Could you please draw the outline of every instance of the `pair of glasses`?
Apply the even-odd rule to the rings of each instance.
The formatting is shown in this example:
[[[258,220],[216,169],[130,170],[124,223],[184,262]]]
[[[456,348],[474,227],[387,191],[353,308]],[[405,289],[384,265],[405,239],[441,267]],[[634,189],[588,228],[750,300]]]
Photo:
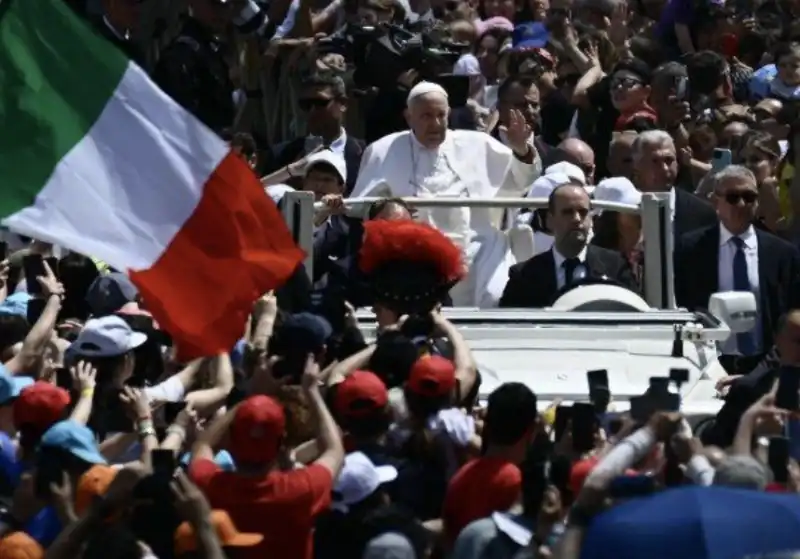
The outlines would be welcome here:
[[[615,78],[611,80],[610,85],[612,89],[623,88],[627,89],[631,89],[642,84],[642,82],[636,79],[632,78]]]
[[[737,205],[741,200],[747,205],[751,205],[755,203],[758,198],[758,194],[754,192],[750,191],[744,192],[730,192],[725,194],[724,198],[727,203],[731,205]]]
[[[326,108],[330,104],[333,99],[311,98],[306,98],[298,100],[298,105],[301,110],[308,111],[314,108]]]

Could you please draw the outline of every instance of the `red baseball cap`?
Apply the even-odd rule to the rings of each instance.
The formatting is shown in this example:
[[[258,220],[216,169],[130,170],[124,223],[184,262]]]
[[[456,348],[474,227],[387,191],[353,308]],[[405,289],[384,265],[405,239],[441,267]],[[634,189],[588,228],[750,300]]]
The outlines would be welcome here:
[[[70,402],[70,395],[66,390],[44,381],[38,381],[21,391],[18,397],[13,403],[13,412],[14,424],[18,429],[23,425],[31,425],[42,433],[54,424],[64,419],[65,412]]]
[[[407,389],[420,396],[429,397],[441,397],[451,392],[456,384],[455,366],[453,362],[443,357],[436,355],[424,356],[417,360],[412,367],[406,385]]]
[[[285,432],[286,422],[284,411],[280,403],[268,396],[262,395],[257,395],[244,400],[237,409],[229,430],[230,440],[229,450],[235,461],[252,464],[260,464],[273,461],[276,457]]]
[[[357,370],[348,376],[336,386],[335,397],[335,411],[341,417],[363,417],[385,408],[389,402],[388,391],[383,381],[376,375],[370,371]]]

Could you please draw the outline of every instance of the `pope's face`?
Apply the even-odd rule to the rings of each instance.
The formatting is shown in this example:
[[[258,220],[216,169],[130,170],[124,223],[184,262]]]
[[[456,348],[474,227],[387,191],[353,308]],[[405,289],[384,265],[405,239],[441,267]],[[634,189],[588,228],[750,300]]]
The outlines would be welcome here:
[[[436,93],[431,93],[420,96],[413,100],[406,114],[407,121],[417,140],[427,148],[432,149],[437,147],[444,141],[448,125],[449,106],[446,98]]]

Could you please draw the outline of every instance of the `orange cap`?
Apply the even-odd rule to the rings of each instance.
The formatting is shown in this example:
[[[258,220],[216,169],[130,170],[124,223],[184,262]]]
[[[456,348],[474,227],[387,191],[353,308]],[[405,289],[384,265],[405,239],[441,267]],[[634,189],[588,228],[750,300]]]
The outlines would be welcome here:
[[[75,494],[75,501],[74,506],[76,514],[81,515],[90,507],[96,497],[103,496],[116,475],[118,470],[112,467],[104,465],[95,465],[84,473],[79,479]]]
[[[245,533],[239,532],[227,512],[223,510],[213,510],[211,514],[211,522],[222,547],[250,547],[259,544],[263,539],[263,535],[254,533]],[[174,538],[175,546],[175,554],[179,555],[197,550],[197,544],[193,527],[187,522],[183,522],[176,530]]]

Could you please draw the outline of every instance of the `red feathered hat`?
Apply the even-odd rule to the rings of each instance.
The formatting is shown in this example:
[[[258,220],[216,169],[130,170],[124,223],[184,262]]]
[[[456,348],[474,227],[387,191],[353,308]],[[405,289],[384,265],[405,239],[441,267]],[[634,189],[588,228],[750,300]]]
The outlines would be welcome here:
[[[428,225],[409,220],[378,220],[367,221],[364,226],[365,233],[359,256],[359,268],[366,277],[373,291],[374,299],[401,314],[421,314],[429,312],[443,300],[449,290],[465,276],[466,271],[463,263],[461,250],[440,231]]]

